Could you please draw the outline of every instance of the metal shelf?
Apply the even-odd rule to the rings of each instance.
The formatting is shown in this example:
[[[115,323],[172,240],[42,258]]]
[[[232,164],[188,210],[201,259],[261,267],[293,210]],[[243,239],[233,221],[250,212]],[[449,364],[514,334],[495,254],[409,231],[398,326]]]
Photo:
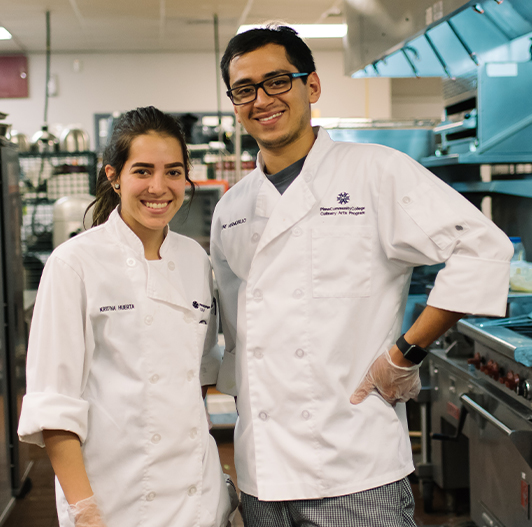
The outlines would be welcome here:
[[[459,192],[464,194],[468,193],[489,194],[503,194],[521,197],[532,198],[532,179],[522,179],[518,180],[500,180],[488,182],[465,182],[453,183],[452,187]]]

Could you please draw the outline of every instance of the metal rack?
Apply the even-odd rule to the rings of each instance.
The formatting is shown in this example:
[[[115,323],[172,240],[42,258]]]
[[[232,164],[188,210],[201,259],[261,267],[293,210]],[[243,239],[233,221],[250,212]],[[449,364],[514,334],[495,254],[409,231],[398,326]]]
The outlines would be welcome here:
[[[19,153],[20,173],[20,190],[22,205],[22,223],[21,242],[24,267],[26,272],[26,289],[36,289],[45,263],[53,248],[52,238],[53,228],[53,207],[56,200],[64,196],[78,194],[95,194],[97,171],[97,157],[95,152],[29,152]]]

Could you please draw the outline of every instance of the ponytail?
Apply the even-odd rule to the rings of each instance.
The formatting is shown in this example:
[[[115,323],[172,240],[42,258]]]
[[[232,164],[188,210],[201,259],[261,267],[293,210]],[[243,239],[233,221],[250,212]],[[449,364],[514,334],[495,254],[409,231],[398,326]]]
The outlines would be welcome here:
[[[112,183],[107,177],[105,170],[105,166],[102,166],[99,172],[96,187],[96,198],[88,207],[85,215],[89,209],[94,206],[92,227],[105,223],[114,209],[120,204],[120,198],[113,188]]]

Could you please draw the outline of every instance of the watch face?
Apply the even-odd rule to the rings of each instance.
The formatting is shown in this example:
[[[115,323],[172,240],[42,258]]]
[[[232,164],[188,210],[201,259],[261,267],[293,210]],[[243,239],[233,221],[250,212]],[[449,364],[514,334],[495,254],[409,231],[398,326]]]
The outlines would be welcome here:
[[[427,351],[419,346],[415,345],[411,345],[408,349],[403,355],[406,359],[416,364],[420,364],[427,354]]]

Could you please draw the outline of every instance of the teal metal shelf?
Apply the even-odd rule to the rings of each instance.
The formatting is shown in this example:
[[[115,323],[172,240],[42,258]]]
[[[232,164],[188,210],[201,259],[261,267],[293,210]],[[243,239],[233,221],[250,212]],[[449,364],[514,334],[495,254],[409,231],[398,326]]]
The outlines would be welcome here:
[[[532,198],[532,179],[522,179],[520,180],[500,180],[488,182],[469,182],[453,183],[452,187],[459,192],[464,194],[468,193],[487,194],[500,194],[511,195],[521,197]]]

